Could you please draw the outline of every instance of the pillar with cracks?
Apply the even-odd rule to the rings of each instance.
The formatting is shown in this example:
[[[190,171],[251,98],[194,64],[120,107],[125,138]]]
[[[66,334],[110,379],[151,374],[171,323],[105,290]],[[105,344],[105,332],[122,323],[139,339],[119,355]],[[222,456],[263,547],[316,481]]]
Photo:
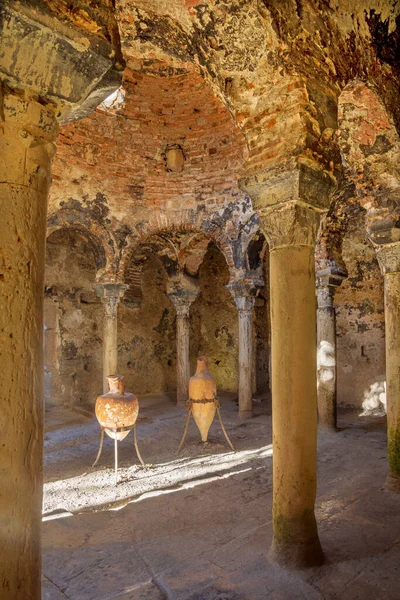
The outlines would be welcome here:
[[[317,390],[319,427],[323,431],[335,431],[337,426],[337,390],[336,347],[336,316],[334,304],[334,297],[336,289],[347,275],[341,268],[329,267],[317,273],[317,285],[316,290],[317,302]]]
[[[114,70],[115,52],[106,38],[102,44],[94,43],[92,34],[57,19],[54,12],[46,12],[44,21],[39,8],[34,12],[28,4],[4,0],[1,4],[0,37],[0,122],[0,207],[2,219],[0,225],[1,248],[0,271],[1,288],[0,333],[1,362],[3,371],[0,428],[1,445],[0,466],[0,504],[2,508],[0,520],[0,597],[4,600],[39,600],[41,596],[41,523],[43,456],[43,301],[47,200],[51,176],[51,160],[54,153],[59,121],[85,117],[120,84],[121,75]],[[49,29],[52,33],[52,47],[49,55]]]
[[[273,540],[269,558],[287,567],[301,567],[322,564],[322,554],[314,512],[316,492],[317,418],[316,362],[316,314],[314,248],[319,219],[318,211],[306,204],[294,202],[261,211],[260,224],[270,246],[270,291],[271,313],[273,459]]]
[[[17,93],[4,89],[0,91],[1,118],[0,153],[0,207],[1,213],[0,230],[1,246],[0,274],[1,284],[0,339],[2,374],[2,393],[0,427],[1,447],[0,470],[0,501],[1,507],[0,532],[0,597],[5,599],[40,598],[40,540],[42,489],[43,417],[43,302],[47,195],[49,190],[51,159],[55,151],[54,142],[58,132],[58,126],[53,112],[44,106]]]
[[[239,403],[239,418],[246,419],[251,418],[253,414],[253,404],[252,399],[253,391],[254,369],[253,352],[253,312],[257,287],[252,283],[235,283],[227,286],[233,297],[238,310],[239,322],[239,389],[238,393]],[[263,284],[259,283],[259,287]]]
[[[118,367],[117,319],[118,305],[125,291],[130,286],[120,283],[96,283],[93,287],[100,298],[104,306],[103,329],[103,393],[108,392],[108,387],[107,376],[117,373]]]
[[[400,241],[379,246],[375,244],[378,261],[384,277],[385,338],[386,352],[386,390],[387,412],[388,449],[389,467],[390,471],[385,487],[400,494]]]
[[[190,377],[190,307],[199,294],[199,289],[197,280],[182,274],[176,277],[171,277],[168,282],[167,289],[167,294],[175,306],[177,319],[176,330],[177,373],[177,406],[184,406],[188,398],[188,385]]]

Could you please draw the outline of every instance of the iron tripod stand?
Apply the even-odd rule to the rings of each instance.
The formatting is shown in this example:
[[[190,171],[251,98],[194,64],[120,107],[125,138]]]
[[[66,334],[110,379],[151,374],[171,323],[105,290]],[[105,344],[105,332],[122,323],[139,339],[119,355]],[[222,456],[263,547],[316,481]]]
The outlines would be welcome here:
[[[102,452],[104,437],[104,432],[109,433],[113,435],[109,436],[114,438],[114,444],[115,462],[114,460],[115,468],[115,486],[118,482],[118,439],[117,434],[119,433],[128,432],[133,429],[134,437],[134,444],[137,456],[142,466],[146,466],[140,454],[137,442],[136,423],[130,426],[115,428],[100,427],[101,431],[100,445],[96,459],[92,466],[93,469],[97,464],[100,458]]]
[[[200,403],[205,403],[212,402],[215,404],[216,410],[222,431],[227,442],[232,451],[235,452],[235,450],[230,440],[223,423],[220,411],[220,403],[217,397],[211,399],[195,400],[191,399],[187,400],[186,405],[188,409],[188,413],[185,426],[184,431],[180,445],[177,454],[179,454],[183,446],[187,433],[192,412],[192,408],[193,404]]]

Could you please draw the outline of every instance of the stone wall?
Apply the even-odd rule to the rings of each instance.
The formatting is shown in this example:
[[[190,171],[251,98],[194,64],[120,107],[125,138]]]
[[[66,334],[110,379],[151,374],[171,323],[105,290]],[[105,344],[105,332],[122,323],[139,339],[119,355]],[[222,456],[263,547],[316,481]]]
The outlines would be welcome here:
[[[71,405],[93,403],[102,388],[102,322],[103,308],[92,287],[95,281],[96,269],[94,249],[86,239],[78,234],[67,230],[58,230],[47,239],[45,306],[44,320],[45,328],[45,394],[47,403]]]
[[[385,344],[383,290],[383,278],[380,272],[373,248],[366,238],[364,216],[360,215],[350,226],[343,242],[343,256],[349,275],[336,292],[335,301],[337,316],[338,404],[361,406],[364,393],[375,381],[383,381],[385,377]]]

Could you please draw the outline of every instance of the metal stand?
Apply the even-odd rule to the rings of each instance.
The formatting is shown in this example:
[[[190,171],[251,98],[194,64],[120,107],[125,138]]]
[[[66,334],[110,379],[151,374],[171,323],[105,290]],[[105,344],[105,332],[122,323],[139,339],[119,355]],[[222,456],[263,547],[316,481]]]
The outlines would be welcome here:
[[[146,466],[144,462],[139,451],[137,440],[136,423],[133,425],[128,427],[114,428],[116,429],[105,428],[101,427],[101,433],[100,444],[97,456],[95,461],[92,466],[93,469],[97,464],[100,458],[102,452],[104,437],[104,433],[108,431],[111,433],[116,434],[122,432],[129,431],[133,429],[134,439],[134,446],[139,460],[142,466]],[[116,436],[114,439],[114,449],[115,459],[114,463],[115,475],[115,486],[118,482],[118,440]]]
[[[187,433],[191,415],[192,413],[192,406],[193,400],[187,400],[188,413],[184,430],[181,442],[177,453],[179,454],[183,446]],[[223,424],[223,423],[220,411],[220,404],[217,398],[215,398],[214,401],[222,431],[227,442],[233,452],[236,452],[230,440]]]

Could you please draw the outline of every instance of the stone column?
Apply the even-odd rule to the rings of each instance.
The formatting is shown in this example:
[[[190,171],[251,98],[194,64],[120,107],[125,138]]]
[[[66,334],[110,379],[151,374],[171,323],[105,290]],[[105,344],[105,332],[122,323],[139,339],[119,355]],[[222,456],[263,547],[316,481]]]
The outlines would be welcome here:
[[[252,397],[253,395],[254,363],[253,358],[253,313],[256,290],[254,286],[247,286],[240,283],[238,284],[231,284],[227,286],[233,297],[238,310],[239,322],[239,389],[238,393],[239,401],[239,418],[246,419],[252,417],[253,413]]]
[[[336,315],[333,300],[336,289],[343,281],[345,274],[328,268],[317,273],[317,286],[316,290],[317,300],[317,381],[318,412],[320,429],[327,431],[335,431],[337,423],[337,381],[336,358]]]
[[[103,334],[103,393],[107,393],[108,389],[107,376],[118,372],[118,355],[117,332],[117,313],[118,305],[125,291],[130,286],[120,283],[96,283],[93,287],[98,295],[101,299],[104,307]]]
[[[400,241],[379,247],[375,245],[379,264],[384,277],[385,332],[386,356],[386,390],[387,412],[388,449],[389,468],[390,473],[385,486],[391,490],[400,493]]]
[[[101,93],[118,87],[121,75],[114,77],[115,52],[104,35],[100,41],[98,31],[116,27],[112,6],[97,28],[92,15],[90,28],[80,29],[78,24],[57,18],[63,8],[57,7],[49,11],[35,3],[19,2],[4,0],[0,3],[0,239],[0,354],[2,369],[2,390],[0,402],[0,596],[2,600],[39,600],[41,596],[41,538],[43,423],[43,305],[47,201],[50,181],[50,169],[58,127],[57,120],[80,118],[92,112],[105,96]],[[53,39],[49,46],[49,30]]]
[[[199,293],[198,285],[196,281],[188,277],[182,276],[169,280],[167,293],[174,305],[176,310],[177,324],[176,335],[177,369],[177,405],[184,406],[188,398],[188,387],[190,375],[190,306],[197,297]]]
[[[303,203],[292,202],[261,211],[260,224],[270,246],[270,291],[272,343],[272,409],[273,431],[273,540],[269,558],[281,565],[291,567],[301,567],[321,564],[323,557],[318,535],[314,511],[316,492],[317,418],[316,359],[316,316],[314,247],[319,218],[318,211]]]
[[[41,564],[40,554],[41,540],[42,479],[44,370],[43,361],[43,304],[47,199],[50,181],[51,159],[55,151],[54,141],[59,130],[53,112],[41,104],[26,99],[22,93],[15,94],[6,88],[0,88],[0,237],[1,241],[0,258],[0,352],[2,372],[0,410],[0,555],[0,598],[9,599],[40,598]]]

